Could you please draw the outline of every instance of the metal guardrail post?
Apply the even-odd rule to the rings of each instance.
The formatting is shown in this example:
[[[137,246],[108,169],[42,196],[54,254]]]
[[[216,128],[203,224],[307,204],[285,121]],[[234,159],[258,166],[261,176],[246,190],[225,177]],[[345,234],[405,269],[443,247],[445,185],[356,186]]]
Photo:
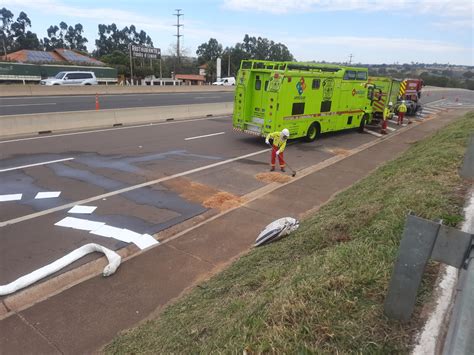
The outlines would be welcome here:
[[[466,179],[474,179],[474,135],[471,135],[470,138],[469,142],[465,155],[463,163],[463,165],[460,172],[460,176]]]
[[[426,265],[430,259],[441,262],[459,268],[463,266],[471,249],[472,235],[444,225],[412,215],[408,215],[400,245],[398,257],[395,264],[384,305],[384,312],[390,318],[402,321],[409,321],[415,306],[416,297]]]
[[[420,285],[425,267],[431,255],[432,250],[435,243],[440,224],[422,219],[413,215],[408,215],[406,221],[397,259],[389,286],[389,291],[385,300],[384,309],[387,316],[398,320],[409,321],[415,305],[417,292]]]
[[[443,355],[460,354],[474,354],[474,250],[472,248],[467,263],[467,268],[462,272],[461,281],[458,287],[459,291],[455,304],[443,350]]]

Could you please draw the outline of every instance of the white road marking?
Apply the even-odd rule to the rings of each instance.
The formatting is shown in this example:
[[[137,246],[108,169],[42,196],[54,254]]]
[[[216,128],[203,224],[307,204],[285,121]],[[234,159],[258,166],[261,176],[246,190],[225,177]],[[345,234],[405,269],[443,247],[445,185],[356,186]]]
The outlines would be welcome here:
[[[22,194],[8,194],[6,195],[0,195],[0,202],[13,201],[21,200],[22,198]]]
[[[199,97],[194,97],[194,99],[210,99],[221,98],[218,96],[197,96]]]
[[[60,159],[58,160],[49,161],[38,163],[27,165],[9,168],[0,170],[0,172],[4,172],[9,171],[20,169],[37,166],[49,164],[66,161],[72,160],[75,159],[71,157],[71,158]]]
[[[377,137],[382,137],[382,134],[380,134],[376,132],[369,130],[365,128],[364,131],[365,132],[373,135]]]
[[[391,131],[396,131],[396,129],[391,127],[387,127],[388,130]]]
[[[61,191],[55,191],[53,192],[38,192],[36,196],[35,195],[35,199],[41,199],[58,198],[61,193]]]
[[[34,106],[51,105],[55,105],[58,103],[38,103],[34,104],[14,104],[4,105],[0,105],[2,107],[13,107]]]
[[[230,118],[230,116],[212,116],[214,117],[209,117],[193,119],[176,121],[162,122],[145,124],[135,125],[120,127],[101,129],[86,131],[57,134],[47,136],[35,137],[22,138],[3,141],[0,141],[0,144],[16,142],[32,140],[43,139],[49,139],[59,137],[85,134],[103,132],[128,129],[140,128],[159,125],[163,125],[183,123],[190,122],[206,120],[210,120],[222,118]]]
[[[186,141],[188,140],[192,140],[202,138],[214,136],[219,135],[225,134],[225,132],[220,132],[216,133],[210,134],[198,136],[185,138],[184,140]]]
[[[96,206],[90,206],[80,205],[76,205],[68,211],[68,213],[81,214],[90,214],[98,207]]]
[[[3,227],[39,217],[79,205],[85,204],[134,190],[167,181],[175,178],[192,174],[198,172],[244,159],[270,151],[270,148],[240,156],[204,166],[179,173],[169,176],[146,182],[110,192],[67,204],[42,211],[23,216],[6,221],[0,222],[0,227]]]

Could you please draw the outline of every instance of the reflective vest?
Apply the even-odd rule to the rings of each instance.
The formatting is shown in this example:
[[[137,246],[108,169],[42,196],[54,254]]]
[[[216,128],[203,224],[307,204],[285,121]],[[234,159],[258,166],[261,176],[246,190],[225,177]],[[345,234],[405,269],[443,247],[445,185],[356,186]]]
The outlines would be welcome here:
[[[399,112],[403,112],[403,113],[407,112],[407,108],[405,104],[402,103],[399,107],[398,110]]]
[[[278,151],[283,152],[286,146],[287,139],[282,139],[281,136],[281,132],[274,132],[267,135],[266,139],[271,140],[269,139],[273,139],[273,146],[275,146],[280,150]]]
[[[390,118],[391,112],[389,108],[387,106],[384,110],[383,115],[383,119],[386,120]]]

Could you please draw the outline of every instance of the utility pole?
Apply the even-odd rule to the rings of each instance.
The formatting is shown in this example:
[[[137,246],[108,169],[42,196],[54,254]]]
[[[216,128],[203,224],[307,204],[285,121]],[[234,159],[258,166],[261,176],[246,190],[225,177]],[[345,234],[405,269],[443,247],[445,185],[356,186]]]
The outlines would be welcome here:
[[[349,57],[349,64],[351,64],[353,56],[353,54],[350,54]]]
[[[182,26],[184,25],[180,24],[180,17],[184,15],[185,14],[179,13],[183,10],[181,9],[175,9],[176,13],[174,14],[173,15],[177,17],[177,24],[175,25],[173,25],[177,27],[177,34],[175,35],[177,38],[177,60],[179,64],[180,62],[180,37],[184,36],[182,35],[180,35],[180,27],[184,27]]]
[[[230,52],[229,50],[228,61],[228,77],[230,77],[230,62],[231,56],[230,57]]]

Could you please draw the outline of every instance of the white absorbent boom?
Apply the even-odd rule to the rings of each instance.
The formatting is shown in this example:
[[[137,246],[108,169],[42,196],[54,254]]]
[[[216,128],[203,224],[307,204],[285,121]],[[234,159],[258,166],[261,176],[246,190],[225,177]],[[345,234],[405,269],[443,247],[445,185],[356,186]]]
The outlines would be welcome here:
[[[11,294],[36,282],[58,271],[86,255],[95,252],[101,252],[107,257],[109,264],[103,269],[103,276],[109,276],[115,273],[121,262],[121,257],[118,253],[100,245],[93,243],[89,243],[75,250],[55,261],[45,266],[19,278],[16,280],[6,285],[0,285],[0,296]]]

